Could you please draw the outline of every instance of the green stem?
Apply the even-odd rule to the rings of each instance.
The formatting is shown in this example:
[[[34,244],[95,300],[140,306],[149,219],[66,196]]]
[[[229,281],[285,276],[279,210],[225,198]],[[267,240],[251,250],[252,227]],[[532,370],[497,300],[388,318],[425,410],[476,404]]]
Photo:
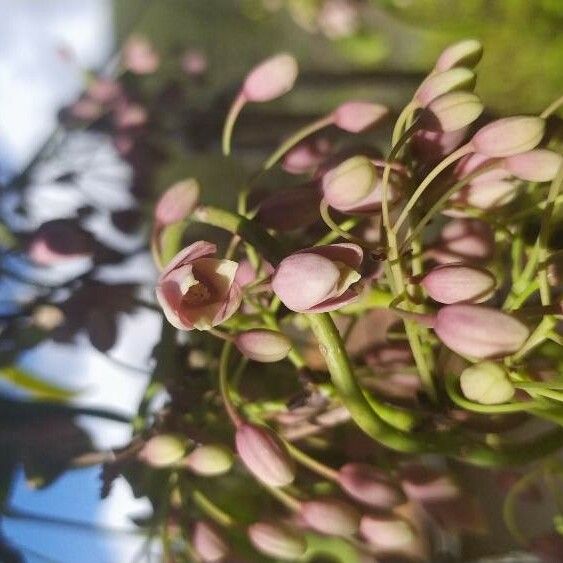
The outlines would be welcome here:
[[[305,138],[330,125],[333,123],[333,119],[331,115],[319,119],[299,130],[285,141],[270,155],[262,166],[263,170],[268,170],[274,166],[280,159],[296,145]]]
[[[329,244],[335,240],[339,237],[342,236],[341,232],[347,232],[356,226],[357,226],[360,220],[359,218],[354,217],[344,221],[339,225],[337,225],[337,229],[331,230],[314,244],[314,246],[319,246]]]
[[[471,152],[472,148],[470,144],[466,144],[455,151],[442,160],[425,178],[417,188],[402,211],[393,227],[393,231],[397,233],[404,222],[407,218],[409,213],[425,190],[435,178],[449,166]]]
[[[540,231],[538,236],[539,248],[538,260],[541,265],[547,260],[549,252],[549,247],[550,224],[555,208],[555,201],[558,195],[563,179],[563,165],[560,165],[558,172],[551,184],[546,201],[546,208],[541,220]],[[547,268],[543,266],[538,272],[540,295],[542,305],[549,305],[551,301],[550,290],[548,281]]]
[[[364,247],[368,246],[366,241],[355,236],[346,231],[342,230],[338,224],[331,218],[329,210],[329,206],[326,200],[322,198],[319,208],[321,217],[326,225],[334,232],[339,236],[347,240],[360,246]]]
[[[290,454],[297,462],[330,481],[338,481],[338,471],[314,459],[299,449],[289,442],[286,441],[285,444]]]
[[[194,490],[192,493],[192,499],[198,508],[208,517],[221,526],[227,528],[233,528],[236,524],[235,519],[221,509],[199,490]]]
[[[219,368],[219,386],[221,395],[224,405],[226,411],[234,426],[237,427],[243,423],[243,419],[236,410],[231,400],[228,385],[228,367],[230,352],[232,348],[232,344],[229,342],[225,342],[221,354]]]
[[[261,255],[274,265],[280,262],[283,258],[285,253],[276,239],[272,237],[269,233],[255,222],[235,213],[209,206],[201,206],[191,215],[194,221],[214,226],[225,230],[233,234],[237,234],[247,242],[258,250]]]
[[[440,197],[418,222],[401,247],[401,252],[408,247],[412,240],[419,235],[428,223],[440,210],[443,206],[450,198],[453,195],[474,179],[485,172],[498,167],[497,163],[480,168],[469,174],[457,182],[443,194]]]
[[[517,412],[534,410],[542,405],[535,401],[527,401],[510,403],[506,403],[494,405],[485,405],[468,400],[461,395],[457,388],[457,379],[455,374],[449,373],[446,379],[446,390],[453,403],[466,410],[483,414],[503,414]]]
[[[545,119],[555,112],[562,104],[563,106],[563,96],[561,96],[549,105],[540,115],[541,118]]]
[[[235,123],[240,113],[247,101],[245,97],[242,93],[239,93],[235,99],[226,118],[222,135],[222,151],[225,156],[230,155],[231,149],[231,143],[232,135]]]

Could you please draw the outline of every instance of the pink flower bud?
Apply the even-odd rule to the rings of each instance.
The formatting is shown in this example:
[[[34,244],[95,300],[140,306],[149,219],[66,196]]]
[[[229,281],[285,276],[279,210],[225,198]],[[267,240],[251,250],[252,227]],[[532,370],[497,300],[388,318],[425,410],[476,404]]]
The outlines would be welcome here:
[[[457,304],[446,306],[439,310],[435,318],[434,330],[442,342],[449,348],[460,355],[482,359],[509,355],[519,350],[529,336],[529,329],[516,318],[495,309],[478,305],[468,305]]]
[[[438,58],[434,68],[438,71],[443,71],[460,66],[474,67],[481,59],[483,51],[482,45],[480,41],[473,39],[466,39],[453,44],[444,49]]]
[[[300,514],[308,526],[314,530],[323,534],[338,536],[350,536],[354,534],[358,531],[360,520],[360,513],[351,505],[338,499],[332,498],[325,498],[318,500],[313,500],[302,503]]]
[[[405,501],[405,497],[401,490],[396,486],[386,474],[372,466],[367,464],[357,463],[348,463],[340,468],[338,477],[338,481],[342,489],[357,501],[372,507],[380,509],[389,509],[401,504]]]
[[[286,526],[265,522],[257,522],[248,527],[248,535],[251,542],[256,549],[262,553],[273,558],[290,561],[298,561],[305,551],[308,544],[302,535]]]
[[[464,369],[460,377],[460,383],[461,389],[465,397],[480,404],[491,405],[508,402],[514,396],[515,390],[507,375],[506,371],[498,364],[490,361],[484,361]]]
[[[360,525],[360,533],[369,543],[381,549],[390,550],[395,550],[403,548],[411,543],[415,538],[415,533],[411,525],[406,521],[398,518],[370,515],[364,515],[361,520]]]
[[[457,148],[463,141],[467,133],[467,128],[465,127],[456,131],[444,132],[425,129],[420,129],[416,131],[411,138],[411,148],[414,156],[419,160],[433,162],[439,160]]]
[[[154,49],[152,44],[147,38],[133,34],[127,41],[123,49],[122,59],[124,67],[131,72],[138,74],[150,74],[156,71],[160,63],[160,58],[158,54]]]
[[[475,84],[476,78],[474,72],[466,68],[458,67],[441,72],[432,74],[425,79],[415,93],[414,98],[422,107],[426,107],[433,100],[446,93],[461,90],[472,90]]]
[[[224,474],[231,469],[233,462],[233,456],[231,451],[226,447],[220,444],[208,444],[197,447],[187,456],[182,460],[182,465],[188,468],[193,472],[199,475],[206,476],[212,476]]]
[[[310,140],[306,140],[300,143],[288,152],[285,156],[282,163],[282,168],[287,172],[293,174],[304,174],[313,171],[323,160],[329,154],[331,146],[327,139],[323,138],[315,138]]]
[[[142,105],[134,103],[124,103],[118,105],[114,112],[114,116],[113,119],[115,124],[118,129],[126,129],[140,127],[146,123],[148,119],[148,112]]]
[[[160,226],[165,226],[182,221],[190,215],[198,204],[200,189],[198,182],[195,179],[191,178],[176,183],[166,190],[160,197],[156,205],[154,213],[155,217],[155,222]]]
[[[273,100],[287,93],[292,89],[298,74],[298,68],[297,63],[294,57],[286,53],[282,53],[267,59],[252,69],[245,79],[242,90],[242,93],[247,101],[254,102],[265,102]]]
[[[295,476],[295,466],[284,445],[275,433],[266,427],[245,423],[238,427],[235,437],[237,451],[246,468],[260,481],[272,487],[282,487],[291,483]]]
[[[481,168],[496,164],[496,167],[483,172],[471,180],[471,185],[486,183],[499,180],[504,180],[510,178],[510,173],[505,170],[502,165],[503,161],[500,159],[495,159],[479,153],[473,153],[467,155],[458,161],[453,171],[453,177],[458,181]]]
[[[235,282],[241,287],[244,287],[249,284],[256,280],[256,271],[248,259],[243,259],[239,264],[235,278]],[[263,261],[262,265],[262,269],[265,275],[269,276],[274,273],[274,269],[269,262]]]
[[[342,104],[332,112],[332,116],[334,125],[343,130],[353,133],[359,133],[373,126],[381,121],[388,115],[389,111],[387,107],[380,104],[362,101],[350,101]]]
[[[166,467],[174,464],[180,460],[184,454],[186,446],[186,440],[179,436],[168,434],[162,434],[150,438],[144,445],[138,456],[144,462],[154,467]]]
[[[272,287],[274,291],[287,308],[297,312],[323,312],[337,309],[349,303],[357,298],[358,294],[351,286],[362,278],[359,271],[363,256],[363,251],[358,245],[347,243],[341,243],[304,249],[284,259],[278,266],[272,278]]]
[[[120,84],[113,79],[101,77],[96,77],[88,86],[87,91],[88,97],[97,102],[102,104],[106,104],[115,100],[120,96],[122,88]]]
[[[320,219],[319,206],[322,196],[316,185],[307,184],[277,191],[263,200],[260,204],[257,216],[258,220],[264,227],[284,232],[306,227],[314,223]]]
[[[554,179],[561,165],[563,160],[562,156],[555,152],[545,149],[537,149],[511,156],[505,159],[504,166],[508,172],[521,179],[533,182],[548,182]]]
[[[506,205],[515,198],[518,192],[518,184],[512,181],[502,180],[495,180],[487,182],[476,182],[464,187],[458,192],[451,197],[449,201],[458,207],[468,206],[483,210],[492,210]],[[455,207],[452,211],[448,209],[443,213],[450,216],[456,216],[457,211]],[[461,211],[462,216],[464,211]]]
[[[278,331],[263,329],[252,329],[236,335],[235,343],[240,352],[245,356],[255,361],[267,363],[276,362],[285,358],[291,349],[291,342],[285,335]]]
[[[380,210],[382,205],[382,177],[385,164],[381,161],[373,161],[362,155],[358,155],[347,159],[325,173],[323,177],[322,188],[325,199],[330,206],[343,213],[359,215],[366,214],[372,214]],[[400,196],[405,177],[400,167],[394,167],[390,173],[388,187],[388,200],[391,204],[396,201]]]
[[[221,534],[215,525],[206,521],[199,521],[195,523],[191,539],[193,547],[197,554],[204,563],[212,563],[224,560],[228,554],[229,550],[228,546]]]
[[[471,140],[471,144],[475,151],[490,157],[505,157],[520,154],[534,149],[542,139],[545,129],[545,120],[539,117],[531,116],[515,116],[496,120],[477,131]]]
[[[210,258],[216,251],[216,245],[205,241],[199,241],[184,249],[173,258],[160,275],[156,291],[157,298],[169,322],[179,330],[206,330],[221,323],[232,316],[240,306],[242,295],[239,285],[234,281],[238,264],[229,260]]]
[[[483,110],[483,105],[479,98],[474,94],[467,92],[459,91],[461,92],[450,92],[442,95],[432,100],[425,109],[421,117],[421,124],[423,128],[447,132],[455,131],[463,128],[471,124],[479,117]]]
[[[28,247],[27,253],[30,259],[37,264],[44,266],[51,266],[72,260],[90,256],[94,250],[94,240],[90,234],[71,221],[61,220],[53,220],[40,226],[32,237]]]
[[[426,274],[420,282],[431,298],[440,303],[449,304],[468,301],[477,302],[483,301],[489,298],[496,285],[496,279],[487,269],[459,264],[450,264],[436,267]]]
[[[439,244],[432,255],[438,262],[443,263],[459,262],[461,260],[487,260],[493,255],[494,249],[494,235],[489,225],[482,221],[475,219],[456,219],[446,224],[441,231],[441,239]]]
[[[461,493],[460,488],[448,474],[423,465],[413,464],[406,467],[401,470],[401,483],[404,490],[409,499],[420,502],[427,503],[448,500],[458,498]]]

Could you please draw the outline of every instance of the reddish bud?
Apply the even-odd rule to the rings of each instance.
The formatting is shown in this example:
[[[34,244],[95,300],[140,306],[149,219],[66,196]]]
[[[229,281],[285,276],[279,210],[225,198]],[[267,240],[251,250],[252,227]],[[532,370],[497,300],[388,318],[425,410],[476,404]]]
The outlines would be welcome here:
[[[285,335],[280,332],[266,329],[253,329],[236,335],[235,343],[240,352],[245,356],[255,361],[267,363],[279,361],[286,357],[291,349],[291,342]]]
[[[293,481],[295,476],[295,465],[283,443],[274,432],[266,427],[245,423],[238,427],[235,437],[237,451],[246,468],[260,481],[272,487],[284,487]]]
[[[198,182],[191,178],[186,180],[175,183],[160,196],[155,208],[155,222],[161,226],[165,226],[182,221],[188,217],[193,211],[197,205],[199,199],[200,189]]]
[[[338,477],[338,481],[342,489],[357,501],[375,508],[384,509],[389,509],[401,504],[405,501],[405,497],[401,490],[395,485],[387,475],[371,465],[359,463],[349,463],[340,468]]]
[[[519,350],[529,336],[529,330],[525,325],[512,316],[492,308],[476,305],[458,305],[447,305],[438,311],[434,325],[434,330],[442,342],[449,348],[460,355],[483,359],[487,358],[507,356]]]
[[[296,561],[302,556],[306,549],[307,545],[305,538],[300,534],[286,526],[265,522],[257,522],[248,527],[248,535],[251,542],[256,549],[266,555],[278,559],[290,561]]]
[[[246,78],[243,85],[242,92],[246,100],[252,102],[266,102],[280,97],[288,92],[292,89],[298,74],[298,68],[297,63],[294,57],[286,53],[282,53],[267,59],[252,69]]]
[[[456,498],[460,496],[461,492],[459,487],[449,475],[442,472],[423,465],[414,464],[406,467],[401,470],[401,483],[404,490],[409,499],[421,502],[432,502],[448,500]]]
[[[467,129],[465,127],[455,131],[446,132],[424,129],[419,129],[412,135],[410,144],[414,156],[419,160],[432,162],[439,160],[457,148],[463,141],[467,133]]]
[[[496,120],[480,129],[472,138],[471,143],[475,151],[490,157],[505,157],[520,154],[534,149],[542,139],[545,129],[545,120],[539,117],[531,116],[515,116]]]
[[[487,269],[459,264],[449,264],[436,267],[426,274],[420,282],[431,298],[440,303],[449,304],[468,301],[477,302],[483,301],[489,298],[496,285],[496,279]]]
[[[303,174],[311,172],[320,164],[330,151],[331,144],[324,138],[316,138],[311,140],[307,140],[300,143],[288,152],[285,156],[282,163],[282,168],[287,172],[293,174]]]
[[[350,101],[342,104],[332,112],[332,116],[334,125],[343,130],[353,133],[359,133],[378,123],[388,115],[389,109],[384,105],[369,102],[359,101]]]
[[[94,242],[91,235],[73,223],[62,220],[55,220],[42,224],[30,240],[27,253],[30,259],[37,264],[44,266],[50,266],[76,259],[90,256],[94,249]]]
[[[306,502],[302,504],[300,513],[307,525],[314,530],[323,534],[339,536],[350,536],[354,534],[358,531],[360,520],[360,513],[351,505],[338,499],[326,498],[327,499],[314,500]]]
[[[441,231],[441,238],[440,242],[433,252],[433,256],[438,262],[443,263],[459,262],[461,260],[488,260],[493,255],[494,249],[494,235],[489,225],[482,221],[475,219],[456,219],[446,224]]]
[[[203,562],[208,563],[223,561],[228,554],[229,550],[228,546],[221,534],[215,525],[205,521],[197,521],[194,527],[191,540],[194,549]]]

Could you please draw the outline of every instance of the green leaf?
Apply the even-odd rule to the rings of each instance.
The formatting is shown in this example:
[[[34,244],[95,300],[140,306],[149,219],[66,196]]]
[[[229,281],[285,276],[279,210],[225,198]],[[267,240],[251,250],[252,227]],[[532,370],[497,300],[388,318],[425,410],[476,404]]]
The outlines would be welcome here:
[[[75,396],[78,392],[68,390],[56,385],[43,381],[40,377],[31,374],[15,366],[9,366],[0,368],[0,378],[21,389],[25,391],[35,398],[40,399],[47,399],[57,401],[65,401]]]
[[[14,236],[7,227],[4,223],[0,222],[0,247],[7,249],[12,249],[16,244],[16,240]]]
[[[344,539],[336,537],[324,536],[313,534],[307,534],[307,540],[308,548],[304,558],[305,561],[310,561],[316,558],[324,555],[335,561],[342,563],[361,563],[361,558],[357,549]]]

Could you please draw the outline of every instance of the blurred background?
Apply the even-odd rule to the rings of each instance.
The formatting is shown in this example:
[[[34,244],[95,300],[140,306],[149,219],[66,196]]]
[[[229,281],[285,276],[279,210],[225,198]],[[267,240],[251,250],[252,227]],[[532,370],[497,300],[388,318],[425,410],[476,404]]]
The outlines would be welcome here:
[[[187,176],[196,176],[205,188],[207,202],[234,205],[237,186],[256,160],[270,151],[287,132],[318,117],[350,97],[385,103],[398,113],[445,45],[460,38],[479,37],[485,48],[476,90],[493,115],[540,111],[563,90],[561,60],[563,53],[563,3],[559,0],[77,0],[0,0],[0,471],[0,561],[113,563],[145,561],[152,548],[134,525],[151,518],[151,504],[135,488],[135,479],[100,477],[99,462],[128,442],[138,409],[166,402],[164,387],[151,379],[153,350],[160,336],[161,318],[154,310],[153,289],[156,274],[147,247],[151,204],[168,184]],[[279,51],[291,51],[300,62],[301,72],[295,91],[276,102],[246,109],[233,142],[242,159],[224,159],[218,150],[222,121],[241,80],[252,65]],[[56,255],[79,257],[71,261],[54,259],[41,244],[50,235],[59,240]]]

